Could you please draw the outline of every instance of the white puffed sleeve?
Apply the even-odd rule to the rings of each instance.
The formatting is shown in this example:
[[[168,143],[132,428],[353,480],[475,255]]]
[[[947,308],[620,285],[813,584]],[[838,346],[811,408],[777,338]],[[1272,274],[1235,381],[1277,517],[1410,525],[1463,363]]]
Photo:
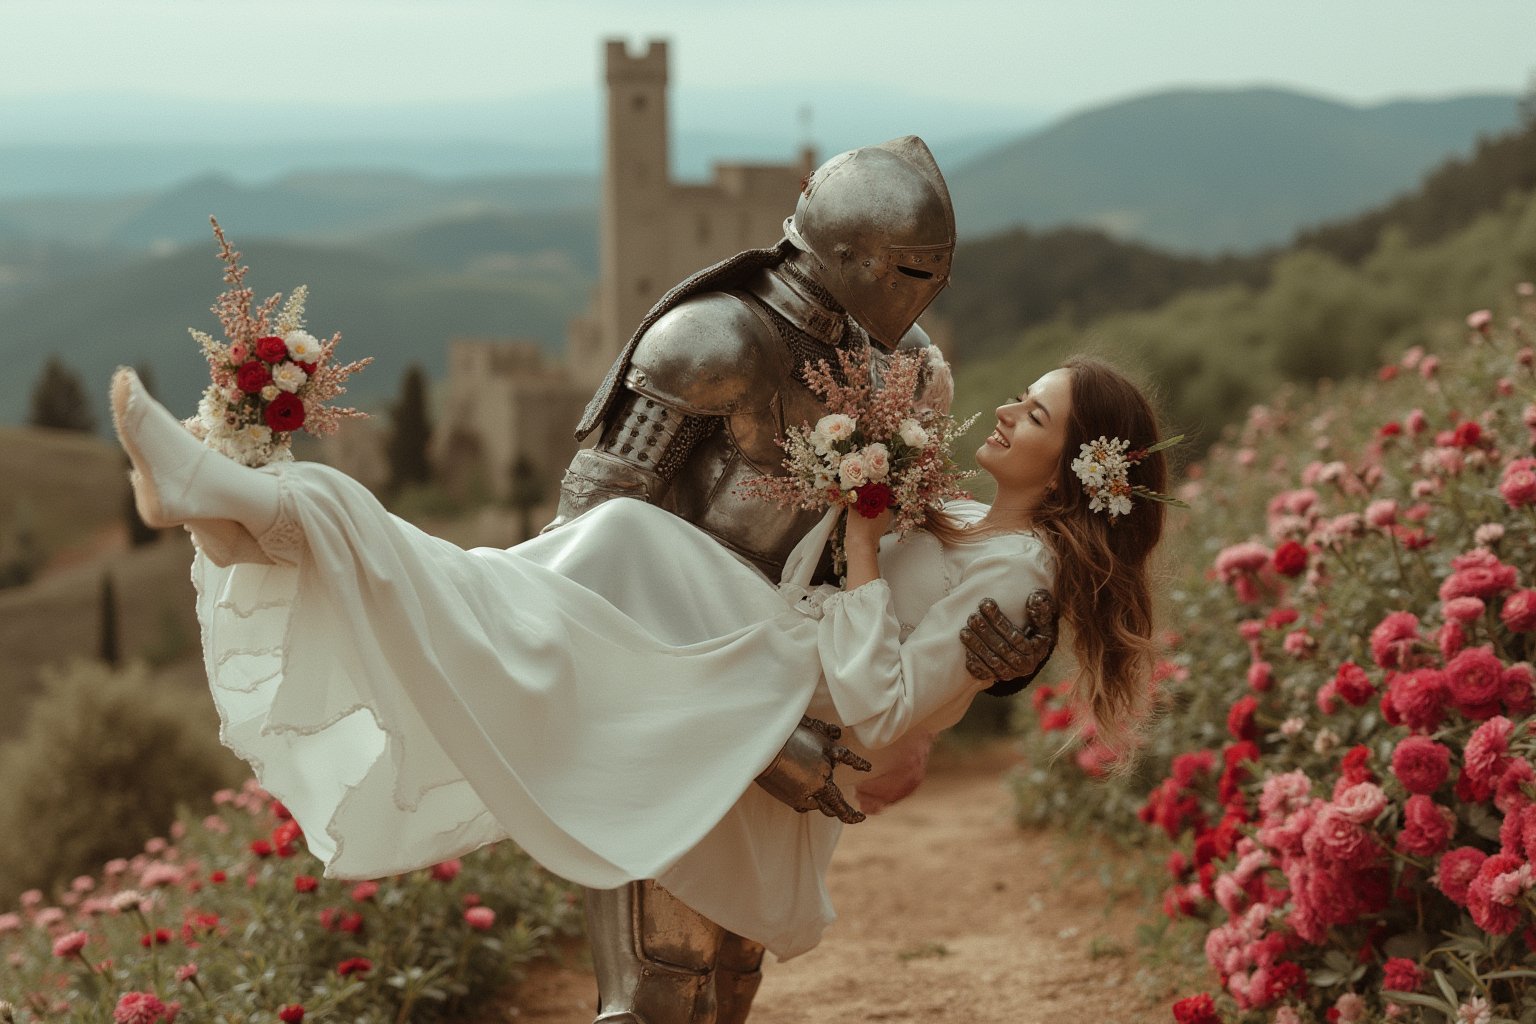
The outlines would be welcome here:
[[[967,693],[974,694],[992,682],[975,680],[967,671],[960,631],[985,597],[994,599],[1002,611],[1016,622],[1022,621],[1026,597],[1036,589],[1053,589],[1052,557],[1042,543],[1031,535],[1011,534],[985,539],[974,546],[975,556],[964,566],[959,582],[928,611],[903,643],[888,583],[881,578],[854,589],[829,596],[823,606],[817,642],[828,691],[841,719],[863,745],[874,750],[890,744],[947,703]]]

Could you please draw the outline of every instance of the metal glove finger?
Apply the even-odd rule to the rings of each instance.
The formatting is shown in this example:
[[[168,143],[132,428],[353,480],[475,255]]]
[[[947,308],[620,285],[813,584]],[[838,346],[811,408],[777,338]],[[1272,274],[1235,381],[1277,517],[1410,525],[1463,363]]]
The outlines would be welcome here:
[[[1055,638],[1057,632],[1058,610],[1054,599],[1048,591],[1037,589],[1028,596],[1025,608],[1026,631]]]
[[[810,729],[830,741],[840,740],[842,731],[839,726],[805,715],[800,722],[801,727]]]
[[[965,656],[965,662],[968,673],[974,678],[985,681],[997,679],[996,673],[981,659],[967,648]]]
[[[857,824],[865,819],[865,814],[852,807],[835,784],[829,781],[824,787],[812,795],[822,813],[830,817],[835,817],[847,824]]]
[[[978,610],[968,618],[968,626],[981,644],[993,657],[987,659],[989,664],[995,664],[998,676],[1004,678],[1017,674],[1015,649],[1023,638],[1023,634],[1013,622],[999,610],[994,599],[983,599]]]
[[[991,641],[996,649],[997,644],[1005,645],[998,650],[999,656],[1006,666],[1008,675],[1015,677],[1029,674],[1041,662],[1052,640],[1035,632],[1022,629],[998,608],[995,602],[989,599],[982,602],[981,614],[997,638]]]
[[[965,668],[976,679],[997,679],[1008,674],[1008,668],[992,649],[988,646],[971,626],[966,626],[960,633],[960,641],[965,647]],[[980,622],[980,616],[971,615],[971,619]]]
[[[846,765],[860,772],[868,772],[873,767],[869,761],[856,754],[846,747],[838,745],[828,749],[827,754],[832,763]]]

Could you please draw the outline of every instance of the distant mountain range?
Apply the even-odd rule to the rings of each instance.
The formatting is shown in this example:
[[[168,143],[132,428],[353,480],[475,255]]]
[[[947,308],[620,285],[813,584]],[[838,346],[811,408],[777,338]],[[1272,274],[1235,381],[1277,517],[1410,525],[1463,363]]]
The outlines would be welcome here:
[[[253,266],[252,282],[260,295],[304,282],[312,286],[311,322],[316,331],[344,330],[347,352],[378,355],[381,365],[357,378],[356,398],[375,401],[392,396],[404,365],[419,361],[435,376],[444,370],[446,340],[464,335],[533,337],[554,351],[562,344],[568,319],[586,307],[596,272],[598,182],[591,175],[525,174],[444,179],[386,171],[311,172],[255,183],[205,173],[152,193],[92,197],[0,198],[0,356],[8,370],[0,394],[0,422],[19,422],[44,359],[56,352],[96,386],[120,363],[150,362],[166,396],[194,396],[203,371],[184,329],[216,327],[206,309],[220,285],[206,216],[215,212]],[[1273,90],[1164,93],[1087,112],[948,169],[964,242],[1011,224],[1083,223],[1172,250],[1246,249],[1289,238],[1303,227],[1380,204],[1483,135],[1503,130],[1515,121],[1514,97],[1476,97],[1360,108]],[[1052,266],[1052,281],[1071,269]]]
[[[1519,122],[1513,95],[1470,96],[1443,100],[1405,101],[1362,107],[1275,89],[1172,91],[1135,98],[1078,114],[961,165],[949,176],[961,236],[974,239],[1016,225],[1039,228],[1069,225],[1097,227],[1113,235],[1188,253],[1243,250],[1286,241],[1302,226],[1356,212],[1413,186],[1426,171],[1452,154],[1468,150],[1479,137],[1505,131]]]

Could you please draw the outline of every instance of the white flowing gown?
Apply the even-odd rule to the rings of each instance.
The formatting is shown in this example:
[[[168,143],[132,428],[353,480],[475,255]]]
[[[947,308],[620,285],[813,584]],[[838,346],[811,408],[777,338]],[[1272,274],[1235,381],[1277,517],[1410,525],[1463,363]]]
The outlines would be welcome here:
[[[553,873],[594,889],[654,878],[704,916],[787,957],[811,948],[833,916],[823,879],[841,824],[817,813],[798,814],[753,784],[806,713],[841,725],[877,766],[908,736],[953,725],[985,683],[968,676],[958,632],[984,597],[1018,620],[1030,591],[1051,586],[1051,556],[1032,535],[1002,534],[946,548],[926,533],[881,541],[881,579],[849,591],[775,584],[700,531],[669,513],[632,499],[611,500],[559,529],[509,549],[462,549],[392,516],[361,484],[319,463],[270,466],[282,489],[280,521],[262,544],[284,564],[216,566],[199,552],[193,565],[205,658],[224,743],[253,765],[260,782],[289,808],[331,877],[364,878],[409,871],[509,837]],[[960,502],[952,510],[972,520],[986,507]],[[822,538],[812,537],[797,554],[814,558]]]

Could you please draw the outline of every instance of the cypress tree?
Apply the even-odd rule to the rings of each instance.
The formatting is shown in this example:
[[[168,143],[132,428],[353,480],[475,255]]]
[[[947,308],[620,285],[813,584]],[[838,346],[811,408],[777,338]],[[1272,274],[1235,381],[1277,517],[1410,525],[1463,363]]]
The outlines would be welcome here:
[[[80,377],[57,356],[50,356],[31,394],[31,404],[28,422],[31,426],[92,432],[95,428],[95,420]]]
[[[427,483],[431,475],[427,452],[430,429],[427,405],[427,376],[419,364],[411,364],[402,378],[401,395],[391,410],[391,429],[387,449],[390,472],[388,490],[394,494],[407,485]]]
[[[100,597],[100,636],[99,658],[103,663],[115,668],[120,664],[121,659],[117,607],[114,582],[111,572],[103,573]]]

